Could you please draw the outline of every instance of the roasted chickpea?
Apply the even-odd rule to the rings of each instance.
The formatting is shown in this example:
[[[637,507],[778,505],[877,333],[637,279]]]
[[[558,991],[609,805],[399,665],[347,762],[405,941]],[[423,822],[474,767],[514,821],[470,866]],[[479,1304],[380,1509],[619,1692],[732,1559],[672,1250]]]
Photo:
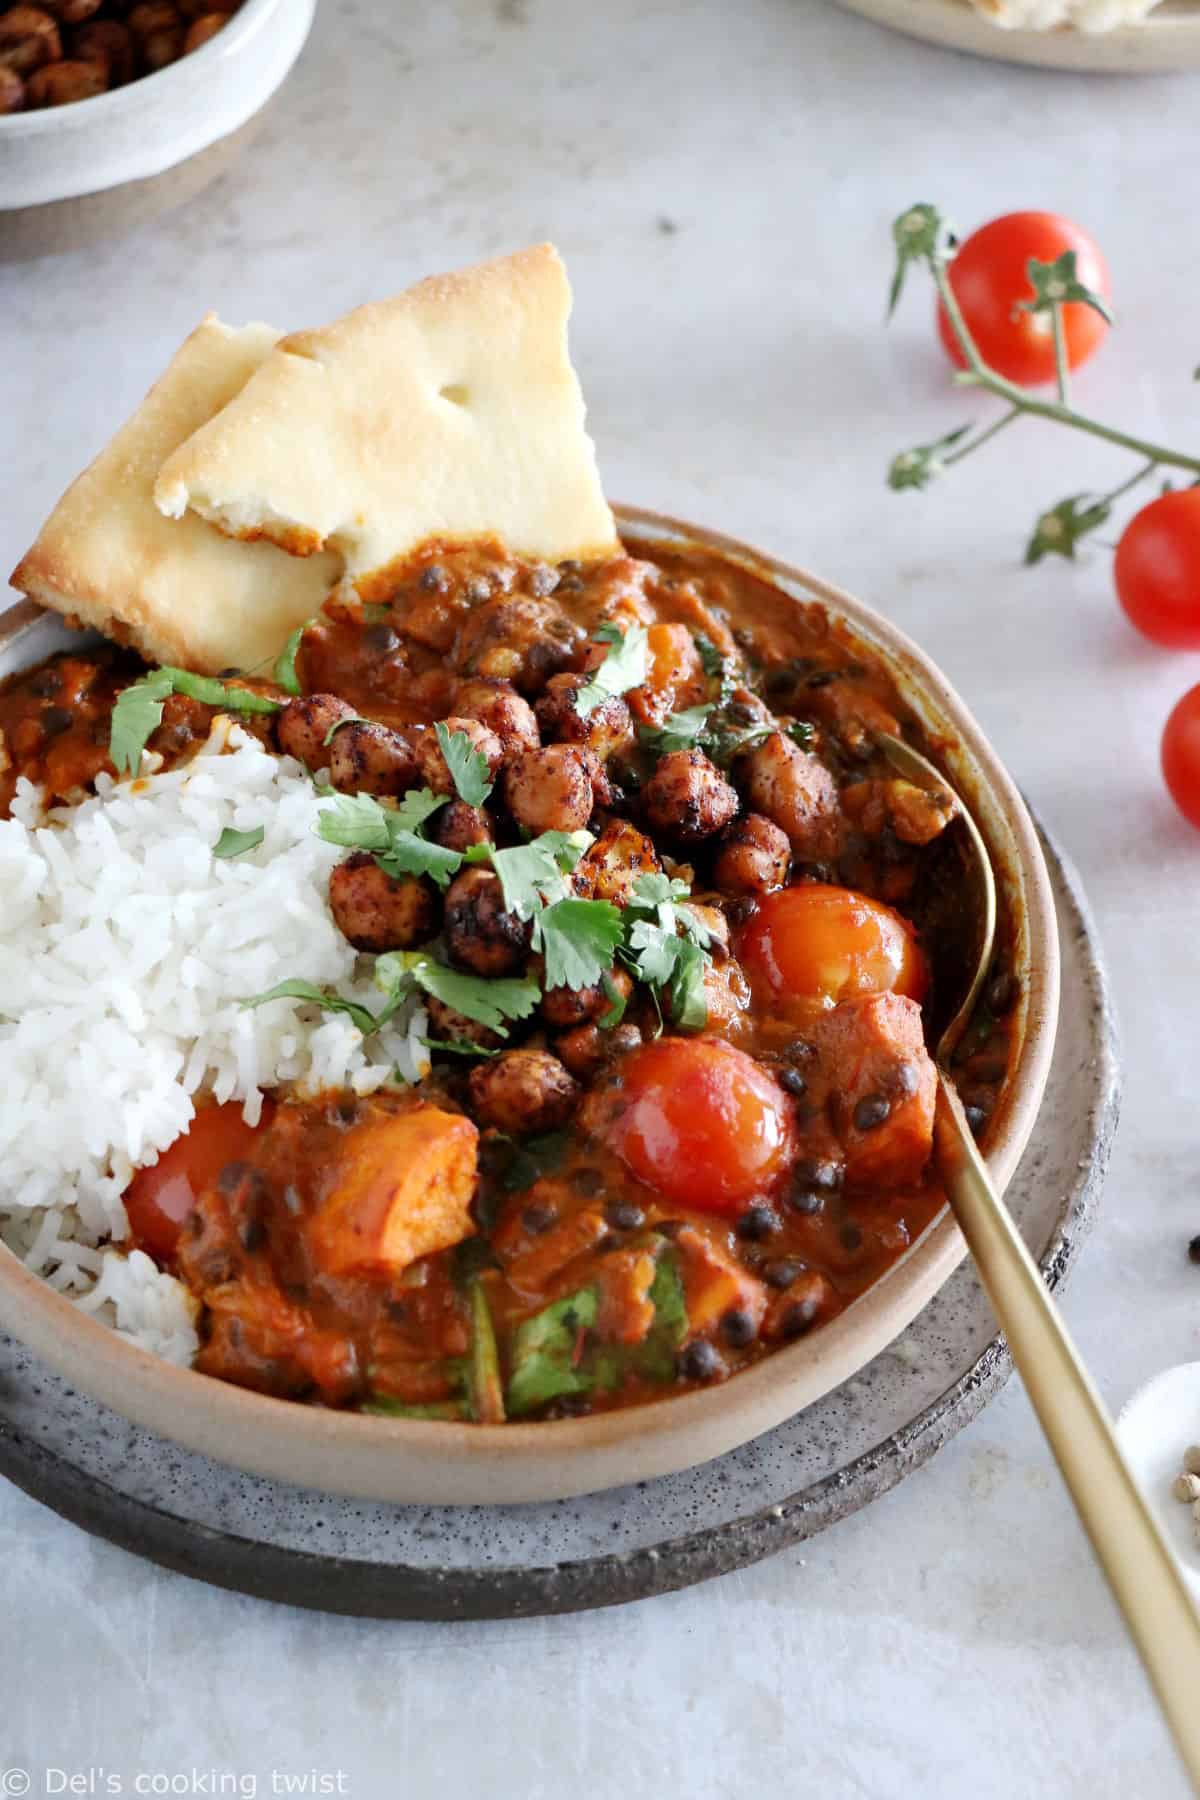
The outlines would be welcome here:
[[[505,1052],[499,1057],[471,1070],[468,1082],[471,1105],[481,1123],[510,1134],[537,1133],[557,1130],[567,1122],[579,1099],[579,1086],[556,1057],[540,1050],[518,1049]]]
[[[462,852],[475,845],[494,842],[492,822],[485,809],[471,806],[460,800],[454,800],[434,815],[427,828],[428,834],[439,844],[446,848]]]
[[[790,843],[784,831],[761,814],[747,813],[734,820],[721,836],[713,866],[714,885],[726,894],[753,895],[770,892],[786,883],[791,855]]]
[[[189,26],[185,35],[183,48],[185,55],[195,51],[212,38],[228,23],[229,14],[217,12],[211,12],[200,17]]]
[[[128,10],[127,22],[135,37],[142,39],[156,32],[181,28],[182,20],[179,7],[170,0],[140,0]]]
[[[127,27],[117,20],[97,19],[80,27],[72,36],[72,49],[76,59],[97,64],[106,70],[110,88],[124,85],[133,78],[135,63],[133,39]]]
[[[618,697],[608,698],[583,717],[577,709],[578,696],[589,679],[588,675],[565,672],[550,678],[536,706],[537,723],[547,741],[567,742],[585,745],[603,760],[630,743],[633,733],[630,711],[625,701]]]
[[[355,718],[355,708],[336,696],[326,692],[298,697],[289,701],[275,719],[275,733],[281,750],[305,764],[310,771],[329,768],[333,747],[325,742],[330,729],[338,720]]]
[[[424,1002],[429,1022],[429,1036],[444,1041],[471,1043],[485,1049],[500,1048],[506,1041],[496,1031],[458,1012],[435,997],[429,995]]]
[[[25,103],[25,85],[20,75],[14,70],[0,62],[0,116],[17,112],[23,108]]]
[[[391,950],[411,949],[432,937],[437,931],[437,899],[431,883],[426,878],[391,877],[368,852],[358,850],[333,870],[330,879],[330,904],[336,924],[354,948],[376,954]]]
[[[195,21],[205,16],[219,13],[227,18],[239,9],[240,0],[175,0],[176,9],[186,21]]]
[[[736,792],[705,754],[698,750],[677,750],[663,756],[641,793],[647,818],[654,829],[684,844],[699,841],[722,829],[736,815],[739,803]]]
[[[458,966],[485,977],[505,976],[520,967],[528,951],[533,926],[505,909],[500,879],[489,869],[472,867],[462,870],[451,883],[446,896],[444,930],[448,955]]]
[[[26,82],[26,103],[31,110],[74,103],[103,93],[108,85],[107,73],[101,65],[89,62],[65,60],[37,69]]]
[[[565,1030],[605,1016],[614,1004],[612,996],[602,982],[583,989],[555,988],[544,991],[540,1007],[542,1018],[554,1029]],[[621,999],[628,1001],[633,989],[632,979],[626,970],[615,965],[608,977],[609,985]]]
[[[356,721],[344,725],[335,732],[329,748],[331,782],[339,791],[386,796],[400,796],[417,783],[420,773],[419,758],[410,737],[400,731],[370,721]]]
[[[44,9],[52,13],[59,23],[68,26],[79,25],[90,19],[100,10],[103,0],[41,0]]]
[[[592,772],[586,751],[577,746],[558,744],[522,754],[506,767],[504,788],[507,805],[518,825],[534,837],[547,830],[572,831],[586,826],[596,803]]]
[[[59,61],[62,57],[62,43],[57,23],[47,12],[33,5],[17,4],[0,14],[0,63],[22,77],[29,76],[42,67]]]
[[[434,729],[426,728],[419,735],[416,746],[421,782],[435,793],[454,794],[455,784]],[[443,721],[450,732],[466,735],[474,749],[485,757],[490,774],[494,776],[499,769],[503,758],[503,747],[498,736],[475,719],[453,716]]]
[[[582,1082],[591,1080],[614,1060],[639,1047],[642,1042],[642,1033],[636,1025],[624,1022],[607,1032],[595,1022],[589,1022],[563,1034],[555,1040],[555,1049],[560,1059],[575,1077]]]
[[[812,754],[778,731],[741,759],[736,770],[752,809],[764,815],[785,833],[797,858],[806,862],[822,862],[836,857],[840,841],[841,823],[837,789],[832,773]]]
[[[499,738],[506,758],[539,747],[541,739],[533,709],[509,682],[471,678],[457,683],[454,698],[455,710],[459,715],[479,721]]]

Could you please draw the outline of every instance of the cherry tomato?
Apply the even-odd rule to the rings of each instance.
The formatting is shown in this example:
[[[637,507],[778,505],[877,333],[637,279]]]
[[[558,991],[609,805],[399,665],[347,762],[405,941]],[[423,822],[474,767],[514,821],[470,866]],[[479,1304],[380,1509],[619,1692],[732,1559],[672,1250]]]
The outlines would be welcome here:
[[[786,1096],[765,1069],[723,1039],[665,1037],[629,1054],[621,1063],[622,1083],[604,1129],[608,1142],[636,1176],[675,1204],[735,1217],[750,1197],[765,1190],[790,1160],[793,1148],[792,1112]]]
[[[949,281],[971,334],[984,360],[1004,378],[1027,385],[1055,379],[1055,361],[1051,315],[1023,310],[1020,303],[1033,297],[1026,266],[1030,259],[1051,263],[1068,250],[1076,251],[1078,280],[1107,298],[1110,290],[1107,270],[1095,240],[1070,221],[1050,212],[1017,212],[991,221],[965,240],[950,263]],[[1081,302],[1064,302],[1062,314],[1069,367],[1076,368],[1094,352],[1107,334],[1109,324],[1092,308]],[[955,366],[966,366],[943,306],[938,302],[938,328],[944,346]]]
[[[928,966],[910,924],[892,909],[852,890],[815,883],[803,883],[777,891],[763,899],[739,938],[738,957],[754,988],[775,998],[790,998],[829,1007],[854,994],[893,991],[920,1001],[928,988]]]
[[[243,1120],[241,1102],[200,1107],[188,1131],[169,1146],[154,1165],[138,1171],[123,1195],[133,1237],[151,1256],[169,1260],[175,1253],[182,1224],[192,1210],[200,1194],[214,1185],[227,1163],[245,1159],[260,1127],[249,1127]]]
[[[1171,713],[1164,730],[1161,749],[1162,767],[1167,786],[1179,809],[1192,825],[1200,829],[1200,685],[1184,694]]]
[[[1164,494],[1141,509],[1127,525],[1117,546],[1114,574],[1119,601],[1133,625],[1152,641],[1170,648],[1200,648],[1200,489],[1190,488]]]

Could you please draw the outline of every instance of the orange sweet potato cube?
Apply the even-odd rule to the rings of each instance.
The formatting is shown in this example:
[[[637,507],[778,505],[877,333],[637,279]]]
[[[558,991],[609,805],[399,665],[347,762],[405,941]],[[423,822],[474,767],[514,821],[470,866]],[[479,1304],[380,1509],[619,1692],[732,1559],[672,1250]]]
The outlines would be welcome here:
[[[842,1002],[820,1023],[821,1050],[837,1073],[835,1120],[845,1153],[847,1185],[853,1188],[897,1189],[919,1182],[931,1152],[937,1081],[935,1068],[925,1047],[920,1007],[911,999],[892,993],[879,993]]]
[[[389,1279],[420,1257],[454,1245],[475,1231],[469,1210],[476,1183],[477,1129],[467,1118],[430,1106],[370,1120],[347,1133],[334,1168],[325,1201],[308,1226],[309,1249],[322,1269],[329,1275]]]

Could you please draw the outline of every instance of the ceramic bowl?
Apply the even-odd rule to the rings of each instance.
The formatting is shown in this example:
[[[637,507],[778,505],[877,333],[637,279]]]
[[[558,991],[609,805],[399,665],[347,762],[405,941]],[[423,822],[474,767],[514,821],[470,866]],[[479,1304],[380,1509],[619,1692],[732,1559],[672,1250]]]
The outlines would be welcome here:
[[[0,117],[0,255],[16,257],[74,248],[141,222],[189,198],[222,172],[251,133],[258,115],[292,69],[311,28],[317,0],[245,0],[240,10],[208,44],[164,69],[92,99],[60,107]]]
[[[885,1276],[832,1322],[720,1385],[596,1417],[494,1427],[367,1417],[268,1399],[166,1363],[133,1346],[72,1305],[0,1247],[0,1323],[78,1387],[146,1427],[191,1448],[262,1475],[363,1498],[422,1503],[509,1503],[558,1499],[667,1474],[718,1456],[777,1425],[855,1374],[907,1326],[964,1257],[966,1247],[948,1211],[942,1213]],[[1023,987],[1016,1066],[988,1143],[992,1177],[1002,1189],[1015,1169],[1037,1114],[1049,1071],[1058,1005],[1058,940],[1049,878],[1033,825],[1019,794],[969,711],[919,648],[870,607],[811,575],[707,530],[630,508],[617,509],[623,536],[651,546],[695,543],[759,573],[793,601],[821,601],[887,662],[904,697],[943,749],[946,768],[974,811],[990,852],[1016,934],[1015,959]],[[31,664],[65,640],[62,623],[25,604],[0,618],[0,674]]]

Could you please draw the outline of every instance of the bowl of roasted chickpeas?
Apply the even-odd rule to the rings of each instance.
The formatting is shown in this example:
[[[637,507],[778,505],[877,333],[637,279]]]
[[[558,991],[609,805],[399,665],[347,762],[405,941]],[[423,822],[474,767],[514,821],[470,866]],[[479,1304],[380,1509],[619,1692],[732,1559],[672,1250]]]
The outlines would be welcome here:
[[[72,248],[153,216],[190,198],[226,168],[297,59],[312,25],[315,0],[0,0],[0,255],[23,255]]]

